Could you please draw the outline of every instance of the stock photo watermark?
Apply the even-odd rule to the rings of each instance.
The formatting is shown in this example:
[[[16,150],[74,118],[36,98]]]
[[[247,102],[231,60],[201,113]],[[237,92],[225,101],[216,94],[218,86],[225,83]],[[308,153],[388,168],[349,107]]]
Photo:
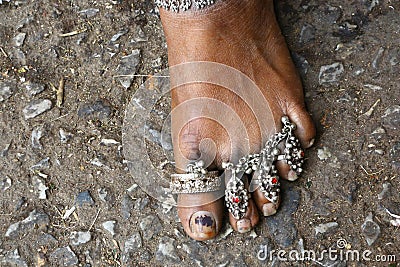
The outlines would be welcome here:
[[[258,261],[272,261],[276,260],[286,262],[288,261],[293,262],[305,262],[309,261],[319,263],[327,260],[332,261],[358,262],[362,261],[367,262],[396,262],[397,258],[396,255],[390,255],[376,254],[375,256],[371,250],[358,250],[352,249],[349,243],[344,239],[339,239],[336,243],[336,248],[331,248],[320,251],[312,250],[277,250],[271,249],[266,245],[261,246],[257,254]]]

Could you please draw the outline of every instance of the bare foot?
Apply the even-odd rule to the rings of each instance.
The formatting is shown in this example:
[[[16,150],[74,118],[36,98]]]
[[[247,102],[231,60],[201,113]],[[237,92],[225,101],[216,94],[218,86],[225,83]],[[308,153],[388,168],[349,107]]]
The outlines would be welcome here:
[[[178,171],[184,172],[188,160],[205,159],[209,170],[221,170],[222,162],[235,160],[248,153],[258,153],[270,135],[281,128],[280,118],[285,114],[297,125],[296,134],[304,148],[311,147],[316,132],[313,123],[305,108],[302,85],[275,17],[273,0],[224,0],[200,11],[192,10],[179,13],[175,13],[161,9],[160,12],[168,47],[169,63],[170,67],[189,62],[199,62],[199,69],[204,68],[204,62],[212,62],[226,65],[229,70],[237,70],[238,75],[246,78],[239,78],[234,75],[236,89],[232,90],[216,84],[206,83],[193,83],[178,86],[172,90],[172,109],[180,111],[172,113],[172,126],[175,158]],[[226,211],[223,200],[218,193],[201,193],[197,194],[180,194],[178,200],[178,214],[188,235],[197,240],[206,240],[215,237],[220,229]],[[259,222],[259,210],[265,217],[276,213],[278,206],[268,201],[260,191],[256,190],[250,199],[246,215],[238,221],[229,213],[229,220],[233,228],[240,232],[247,232]],[[278,167],[280,176],[293,181],[297,179],[296,173],[290,170],[289,165],[280,163]],[[224,125],[231,124],[232,119],[239,119],[246,133],[246,140],[236,138],[244,132],[238,129],[229,129]],[[171,81],[182,79],[179,71],[172,71]],[[222,72],[215,74],[217,79],[231,79]],[[206,100],[203,105],[199,102],[190,102],[194,99]],[[249,86],[247,78],[254,83],[255,90]],[[212,112],[219,120],[209,116]],[[197,69],[191,64],[192,71]],[[265,115],[260,117],[257,113]]]

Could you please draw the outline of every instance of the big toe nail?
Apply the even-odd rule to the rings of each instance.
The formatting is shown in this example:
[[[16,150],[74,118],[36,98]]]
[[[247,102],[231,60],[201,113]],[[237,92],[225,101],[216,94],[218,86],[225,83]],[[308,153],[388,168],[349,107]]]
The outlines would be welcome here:
[[[237,222],[237,228],[239,233],[245,233],[251,230],[251,221],[249,219],[243,218],[245,219],[242,219],[238,221]]]
[[[272,203],[267,203],[263,205],[263,212],[264,216],[269,216],[273,215],[277,212],[276,205]]]
[[[193,234],[200,238],[211,238],[215,236],[216,234],[216,223],[214,217],[211,212],[202,211],[198,211],[192,215],[190,222],[190,228]]]

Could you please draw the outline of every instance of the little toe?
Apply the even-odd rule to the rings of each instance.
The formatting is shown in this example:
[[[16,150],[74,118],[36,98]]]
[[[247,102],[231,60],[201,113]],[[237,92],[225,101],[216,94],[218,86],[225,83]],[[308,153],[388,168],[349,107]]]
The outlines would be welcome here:
[[[297,127],[295,133],[297,137],[298,137],[303,148],[307,148],[311,147],[314,143],[315,139],[316,131],[314,123],[310,115],[306,110],[304,106],[298,105],[293,105],[288,111],[288,115],[291,120],[295,123]]]

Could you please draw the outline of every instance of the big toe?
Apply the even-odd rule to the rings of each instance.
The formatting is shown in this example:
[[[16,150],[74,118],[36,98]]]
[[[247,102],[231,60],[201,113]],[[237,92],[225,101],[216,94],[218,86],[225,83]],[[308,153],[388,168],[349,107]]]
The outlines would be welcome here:
[[[212,193],[200,193],[198,194],[185,194],[179,195],[178,202],[179,205],[178,210],[178,214],[185,232],[192,238],[199,241],[203,241],[215,238],[220,230],[222,224],[223,216],[224,204],[222,199],[215,200],[210,203],[204,204],[207,199],[212,199]],[[185,203],[191,205],[185,207]]]

